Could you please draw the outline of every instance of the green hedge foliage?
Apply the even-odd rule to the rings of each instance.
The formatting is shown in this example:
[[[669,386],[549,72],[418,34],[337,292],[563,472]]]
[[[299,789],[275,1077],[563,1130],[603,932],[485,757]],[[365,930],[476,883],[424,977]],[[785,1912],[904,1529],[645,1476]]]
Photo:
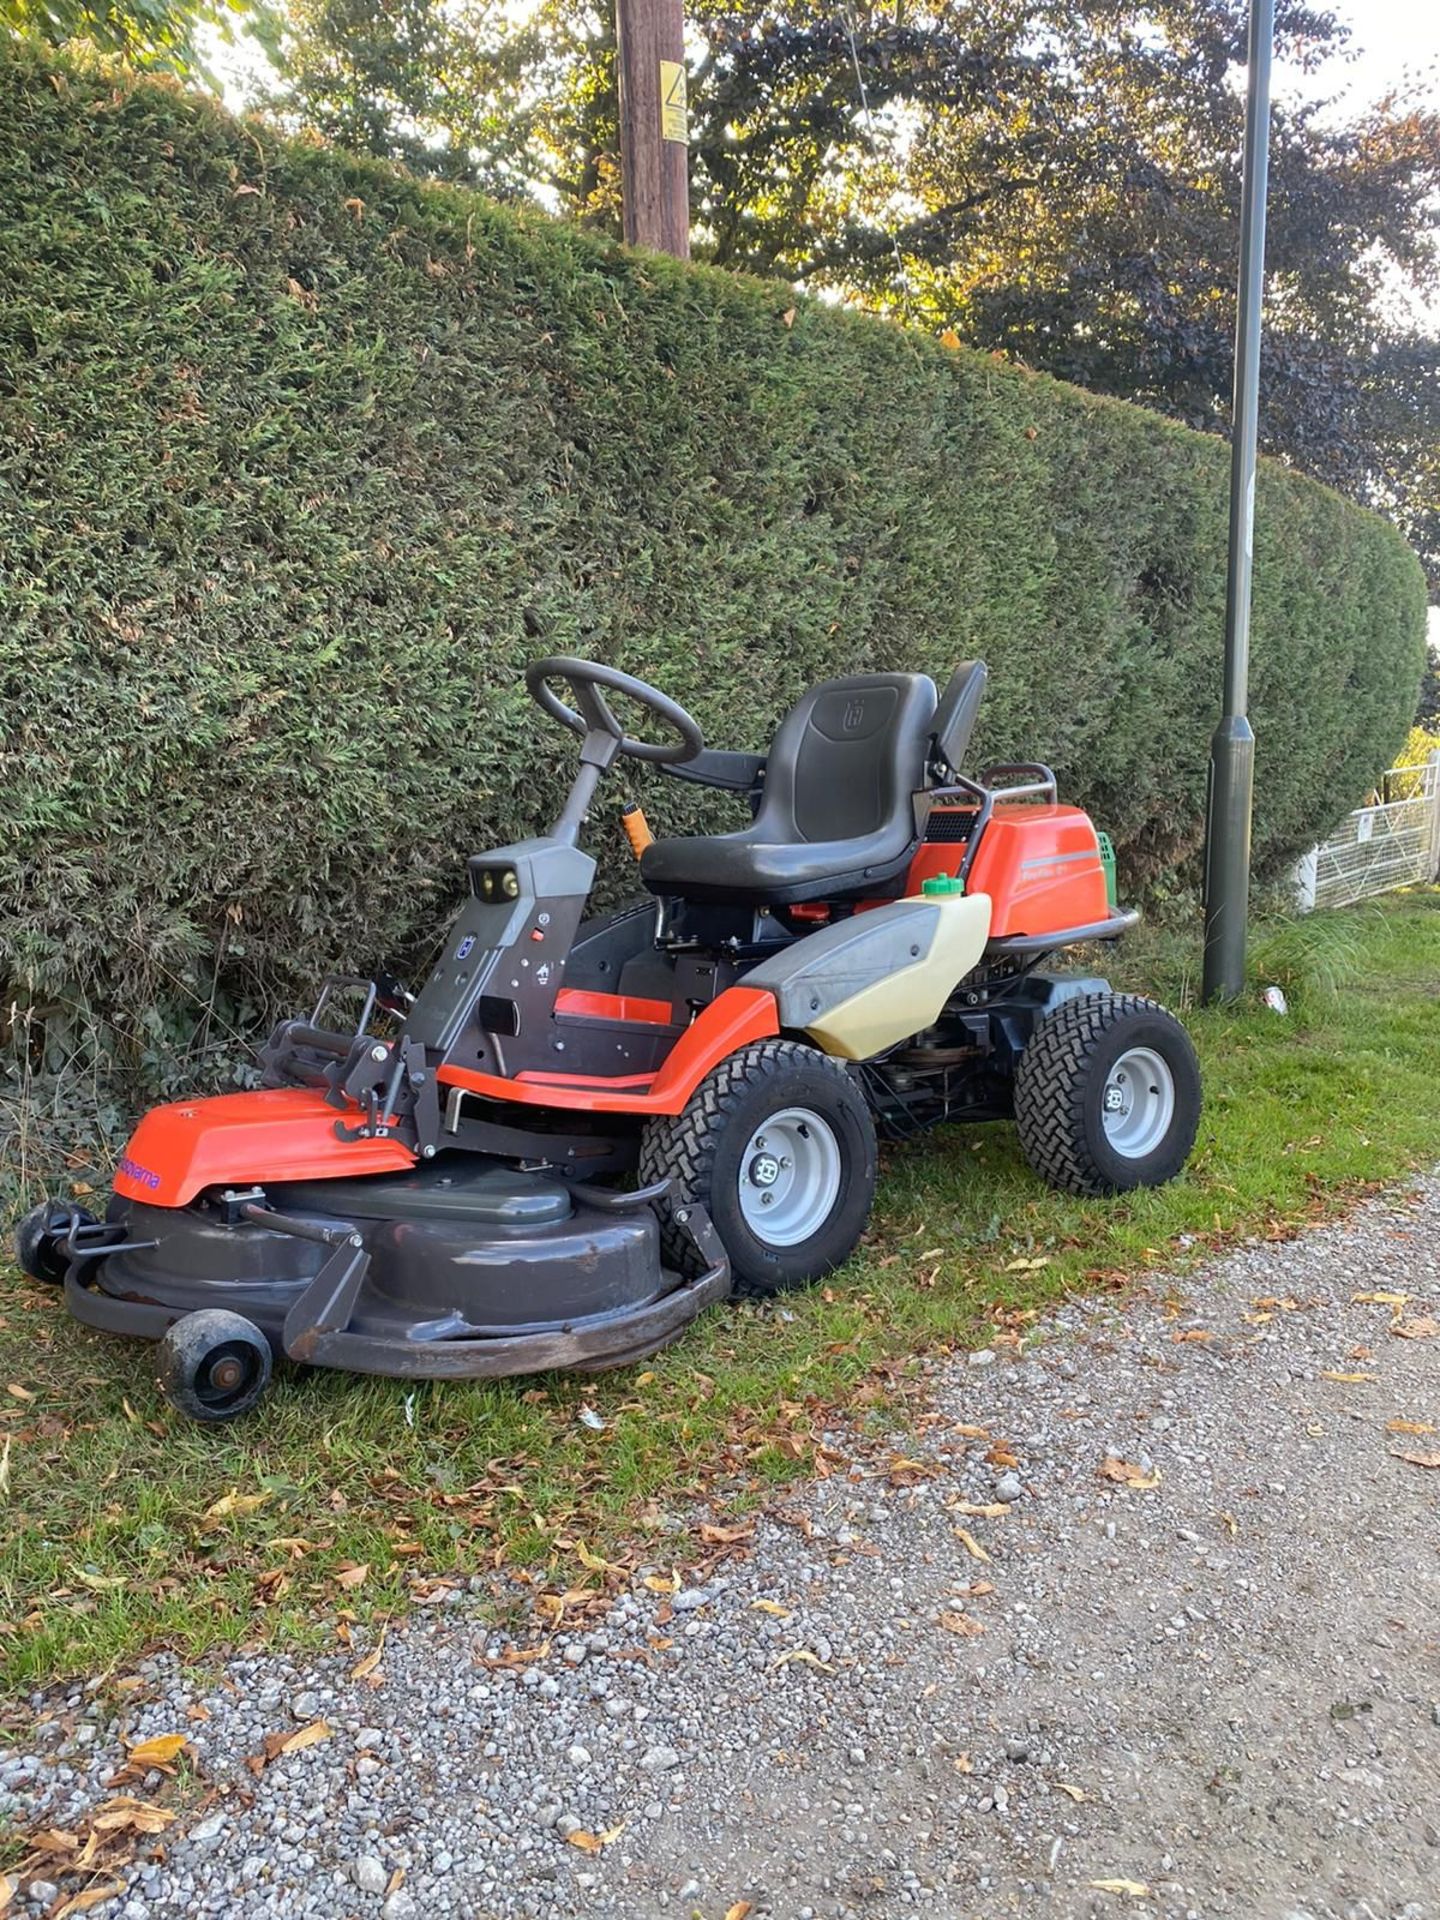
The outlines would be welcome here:
[[[118,1036],[158,1073],[180,1030],[140,1010],[200,1005],[204,1044],[328,968],[414,957],[445,913],[463,853],[546,822],[573,754],[519,687],[527,659],[561,649],[618,661],[693,706],[714,744],[755,748],[811,679],[868,666],[948,670],[979,653],[993,674],[975,757],[1042,756],[1115,838],[1128,885],[1154,891],[1195,873],[1224,627],[1226,447],[1137,410],[765,285],[622,252],[577,232],[242,123],[170,85],[0,58],[0,670],[4,701],[0,859],[0,974],[7,1003],[40,1011],[54,1066],[85,1032]],[[1405,736],[1421,666],[1424,595],[1419,565],[1389,525],[1270,465],[1258,484],[1254,637],[1258,871],[1273,874],[1359,798]],[[697,802],[670,782],[645,794],[657,826],[691,823]],[[602,813],[593,839],[622,855]]]

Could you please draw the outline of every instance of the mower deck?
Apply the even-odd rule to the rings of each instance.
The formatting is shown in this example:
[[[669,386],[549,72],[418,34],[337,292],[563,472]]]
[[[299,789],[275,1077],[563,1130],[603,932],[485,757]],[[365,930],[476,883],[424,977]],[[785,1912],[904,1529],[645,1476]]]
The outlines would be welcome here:
[[[706,1219],[689,1218],[698,1277],[688,1278],[662,1264],[653,1192],[614,1193],[550,1179],[474,1156],[454,1153],[405,1175],[308,1182],[224,1194],[179,1208],[120,1202],[102,1227],[78,1227],[70,1244],[65,1298],[76,1318],[102,1330],[157,1339],[186,1314],[217,1308],[243,1316],[292,1360],[401,1377],[473,1377],[619,1365],[653,1352],[729,1287],[729,1267]]]

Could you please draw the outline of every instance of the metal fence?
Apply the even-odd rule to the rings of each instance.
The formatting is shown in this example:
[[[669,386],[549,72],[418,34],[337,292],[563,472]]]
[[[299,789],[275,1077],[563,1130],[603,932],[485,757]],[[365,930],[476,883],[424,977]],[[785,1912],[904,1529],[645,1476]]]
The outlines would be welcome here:
[[[1401,887],[1434,880],[1440,867],[1440,755],[1434,755],[1426,765],[1390,769],[1383,777],[1373,804],[1356,809],[1341,822],[1329,839],[1302,859],[1296,871],[1297,901],[1302,910],[1342,906]]]

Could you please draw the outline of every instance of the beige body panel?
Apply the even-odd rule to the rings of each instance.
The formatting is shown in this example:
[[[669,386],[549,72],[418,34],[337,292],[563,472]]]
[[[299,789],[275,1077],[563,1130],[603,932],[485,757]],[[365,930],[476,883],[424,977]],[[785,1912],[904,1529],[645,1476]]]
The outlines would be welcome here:
[[[910,963],[866,984],[828,1008],[804,1028],[808,1036],[830,1054],[852,1061],[867,1060],[934,1023],[958,983],[979,963],[988,939],[991,917],[991,900],[985,893],[966,896],[923,898],[923,905],[940,909],[928,949]]]

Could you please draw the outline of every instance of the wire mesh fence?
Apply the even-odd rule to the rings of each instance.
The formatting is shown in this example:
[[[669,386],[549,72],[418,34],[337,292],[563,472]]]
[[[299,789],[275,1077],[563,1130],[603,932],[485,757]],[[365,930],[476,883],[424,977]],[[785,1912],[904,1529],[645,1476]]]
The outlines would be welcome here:
[[[1299,904],[1303,910],[1342,906],[1399,888],[1434,880],[1440,867],[1440,754],[1424,765],[1393,768],[1383,776],[1374,802],[1347,815],[1331,836],[1299,863],[1296,876]]]

